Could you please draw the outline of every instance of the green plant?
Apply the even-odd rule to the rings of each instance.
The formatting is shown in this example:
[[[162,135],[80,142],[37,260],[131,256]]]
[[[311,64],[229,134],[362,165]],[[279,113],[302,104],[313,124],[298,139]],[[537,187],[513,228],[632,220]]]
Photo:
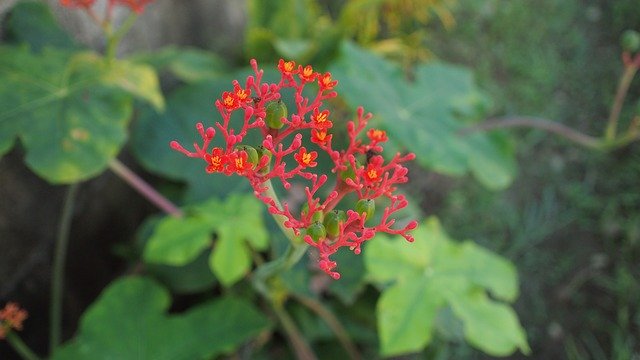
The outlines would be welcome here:
[[[251,340],[256,354],[270,351],[263,337],[281,330],[298,358],[314,358],[321,347],[312,343],[325,325],[350,358],[377,346],[383,356],[423,351],[431,339],[437,315],[451,310],[463,324],[463,336],[473,345],[494,356],[529,350],[523,331],[508,303],[515,301],[518,283],[512,264],[470,243],[458,244],[446,237],[433,218],[414,230],[423,216],[397,187],[408,180],[406,164],[415,155],[400,155],[400,151],[416,151],[419,165],[458,176],[470,171],[486,186],[497,189],[507,187],[515,171],[511,152],[502,139],[478,134],[468,143],[460,142],[456,133],[463,125],[462,119],[477,118],[487,103],[465,70],[441,64],[417,67],[415,83],[408,83],[396,66],[348,42],[337,42],[338,60],[325,58],[331,73],[280,59],[277,72],[261,70],[253,60],[250,77],[246,69],[230,71],[211,53],[168,48],[152,54],[135,54],[123,60],[115,57],[117,46],[147,2],[110,1],[103,19],[93,12],[92,1],[60,1],[64,5],[81,7],[104,31],[107,48],[104,56],[83,48],[65,37],[42,4],[26,2],[13,9],[14,43],[0,46],[0,149],[3,154],[13,147],[17,137],[25,150],[27,166],[53,184],[71,184],[63,211],[53,273],[50,352],[54,358],[208,358],[239,351]],[[60,322],[64,262],[74,198],[80,182],[110,169],[166,213],[164,217],[151,219],[141,226],[138,242],[133,246],[134,261],[144,266],[143,275],[125,276],[109,285],[81,319],[77,336],[61,345]],[[132,151],[144,168],[164,178],[184,182],[178,207],[115,158],[130,137]],[[338,320],[335,312],[362,300],[365,313],[377,313],[377,324],[360,324],[357,315]],[[20,18],[37,17],[57,39],[49,44],[20,24]],[[167,313],[173,294],[199,294],[198,301],[180,314]],[[160,90],[158,72],[167,70],[185,83],[167,95]],[[112,29],[111,10],[118,3],[132,8],[132,17],[117,29]],[[221,120],[213,128],[194,122],[211,116],[208,105],[214,97]],[[26,357],[31,358],[14,331],[8,328],[8,341]],[[314,292],[309,288],[314,279],[326,279],[325,273],[336,279]],[[320,259],[307,266],[300,260],[311,247]],[[400,236],[415,243],[400,246],[378,232]],[[367,284],[382,290],[379,300],[377,291],[361,300]],[[301,11],[314,11],[310,2],[294,2]],[[301,188],[306,209],[292,196]],[[196,139],[193,151],[179,145]],[[359,103],[376,112],[377,118],[364,112]],[[256,198],[265,203],[270,215],[265,222],[263,207]],[[284,6],[275,15],[285,16],[291,8]],[[489,328],[491,337],[481,341],[479,336]],[[381,339],[364,335],[377,329]],[[434,292],[425,303],[419,295]],[[404,338],[404,332],[424,335]],[[247,178],[241,183],[228,175]],[[456,288],[442,286],[451,280]],[[184,159],[184,154],[204,161]],[[354,122],[345,120],[354,112]],[[395,322],[396,315],[407,321]]]

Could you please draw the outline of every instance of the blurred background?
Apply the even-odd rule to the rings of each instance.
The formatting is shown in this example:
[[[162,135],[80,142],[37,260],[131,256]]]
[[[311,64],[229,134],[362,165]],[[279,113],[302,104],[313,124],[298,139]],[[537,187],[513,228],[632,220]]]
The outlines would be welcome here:
[[[158,0],[149,5],[119,49],[121,55],[155,50],[168,45],[189,46],[211,51],[231,69],[246,66],[248,58],[256,57],[263,63],[289,55],[329,69],[339,49],[332,38],[348,38],[398,66],[410,82],[418,65],[433,62],[466,66],[483,96],[480,109],[469,121],[528,116],[550,120],[595,137],[602,137],[623,69],[620,39],[626,29],[640,30],[640,3],[636,0],[525,0],[283,1],[266,5],[260,1]],[[520,295],[514,307],[527,334],[534,359],[640,359],[640,144],[634,142],[611,151],[591,149],[538,129],[515,128],[498,131],[506,148],[513,153],[517,169],[505,186],[488,186],[464,170],[455,176],[418,162],[411,167],[411,186],[404,188],[425,215],[437,215],[452,239],[471,239],[514,262],[520,279]],[[0,302],[16,300],[29,310],[31,319],[47,319],[51,255],[64,189],[62,185],[52,185],[32,173],[23,163],[24,150],[17,146],[0,159]],[[84,183],[78,196],[68,257],[63,336],[72,337],[82,313],[107,284],[130,268],[121,245],[131,240],[142,220],[157,211],[108,171]],[[100,34],[82,12],[62,8],[56,1],[47,2],[58,21],[79,43],[101,51],[104,47]],[[413,358],[489,358],[465,343],[440,337],[423,353]],[[620,119],[623,130],[640,110],[640,84],[632,81]],[[16,1],[1,0],[1,42],[15,41],[11,20]],[[24,339],[36,349],[46,349],[46,326],[34,326],[41,320],[30,320],[24,332]],[[272,19],[285,6],[314,7],[314,13],[302,11],[297,21]],[[132,165],[149,181],[172,192],[172,183],[165,178],[140,166]],[[120,156],[122,161],[136,164],[129,145]],[[0,359],[14,357],[5,343],[0,343]],[[171,77],[164,79],[163,88],[169,92],[178,83]],[[509,358],[526,358],[518,352]],[[283,33],[295,34],[288,40]]]

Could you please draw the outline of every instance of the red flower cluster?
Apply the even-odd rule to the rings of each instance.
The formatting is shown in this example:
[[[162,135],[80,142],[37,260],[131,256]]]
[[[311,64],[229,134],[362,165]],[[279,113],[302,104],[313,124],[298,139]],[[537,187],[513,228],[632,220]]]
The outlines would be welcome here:
[[[320,256],[319,267],[337,280],[341,276],[333,270],[337,264],[328,258],[342,247],[347,247],[358,255],[361,251],[361,244],[379,232],[402,235],[409,241],[414,241],[409,232],[418,225],[415,220],[402,227],[392,228],[397,221],[391,215],[408,205],[405,196],[396,193],[396,185],[407,182],[408,169],[401,164],[415,158],[414,154],[403,155],[397,154],[388,162],[380,154],[383,150],[382,143],[388,140],[384,130],[370,129],[362,136],[372,115],[359,107],[356,120],[346,123],[348,148],[338,151],[333,148],[333,123],[330,110],[322,109],[323,101],[338,96],[334,89],[337,83],[329,73],[318,73],[310,66],[298,66],[292,61],[279,60],[278,68],[282,76],[278,83],[262,83],[263,71],[258,69],[256,61],[252,59],[251,64],[255,74],[248,77],[243,87],[237,80],[233,81],[233,90],[222,94],[215,104],[223,120],[205,129],[202,123],[195,125],[203,143],[194,145],[194,151],[188,151],[176,141],[171,141],[171,147],[189,157],[202,158],[206,163],[206,171],[210,173],[237,174],[247,178],[254,190],[255,196],[265,203],[271,213],[285,217],[284,226],[293,230],[296,235],[302,236],[305,242],[318,249]],[[286,203],[280,204],[268,195],[271,179],[278,179],[288,191],[292,178],[301,178],[309,184],[305,187],[306,200],[301,209],[295,210]],[[327,186],[328,175],[314,170],[321,152],[333,162],[332,172],[336,179],[331,188]],[[281,100],[284,89],[293,89],[296,110],[288,116],[286,107]],[[242,141],[252,128],[262,132],[262,144],[247,144]],[[311,97],[304,96],[303,91],[308,84],[317,84],[317,93]],[[208,150],[217,133],[221,135],[224,145]],[[344,196],[351,193],[358,197],[357,204],[345,204]],[[374,216],[376,202],[385,207],[379,216]],[[232,125],[231,118],[236,111],[242,114]],[[309,139],[311,150],[303,145],[303,138]]]
[[[0,339],[4,339],[7,333],[13,329],[18,330],[22,330],[22,324],[28,316],[27,312],[19,307],[16,303],[10,302],[5,305],[5,306],[0,312]]]
[[[144,10],[144,6],[156,0],[109,0],[108,9],[110,9],[115,5],[120,5],[128,7],[133,11],[140,15]],[[88,8],[92,7],[96,0],[60,0],[60,5],[67,7],[76,7],[88,9]]]

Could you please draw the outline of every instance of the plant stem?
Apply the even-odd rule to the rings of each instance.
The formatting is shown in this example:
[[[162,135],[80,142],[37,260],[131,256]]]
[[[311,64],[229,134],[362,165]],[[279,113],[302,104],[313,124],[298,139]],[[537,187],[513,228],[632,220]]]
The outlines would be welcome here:
[[[588,148],[595,149],[603,149],[603,142],[599,139],[582,133],[559,123],[545,119],[533,117],[514,117],[510,118],[504,118],[490,119],[484,122],[461,130],[459,134],[464,135],[479,131],[485,131],[513,127],[524,127],[541,129],[560,136]]]
[[[283,302],[275,299],[269,286],[271,279],[286,271],[299,261],[302,256],[307,252],[308,244],[300,241],[300,237],[296,235],[293,230],[283,225],[287,219],[284,215],[272,214],[276,223],[291,242],[284,254],[274,260],[259,266],[253,276],[253,284],[255,288],[271,305],[279,321],[282,325],[286,335],[298,359],[305,359],[314,360],[317,358],[289,315],[284,308]],[[264,184],[267,188],[266,192],[266,196],[272,198],[276,207],[283,208],[270,180],[266,180]]]
[[[296,294],[292,296],[298,301],[316,313],[319,317],[323,319],[328,326],[329,326],[349,355],[350,359],[357,360],[361,358],[359,353],[355,345],[352,341],[348,333],[334,314],[320,302],[312,298]]]
[[[620,79],[612,107],[610,113],[607,126],[605,132],[604,140],[610,141],[614,140],[616,136],[618,122],[623,103],[631,83],[638,69],[638,67],[633,64],[629,64],[625,66],[625,70]]]
[[[284,222],[288,219],[284,216],[279,214],[272,214],[276,223],[281,230],[287,237],[292,243],[300,243],[299,236],[296,236],[293,230],[284,226]],[[272,184],[271,179],[268,180],[263,183],[267,188],[266,195],[274,200],[275,206],[282,209],[282,206]]]
[[[122,38],[131,28],[134,24],[137,18],[137,14],[132,13],[116,31],[114,32],[112,28],[112,24],[108,24],[103,28],[107,39],[106,58],[109,63],[116,59],[117,53],[117,47],[120,42]]]
[[[284,329],[288,339],[295,353],[297,359],[312,360],[318,359],[309,346],[291,318],[282,305],[272,302],[274,311]]]
[[[29,360],[41,360],[22,340],[14,331],[10,331],[6,334],[6,338],[11,347],[20,355],[22,359]]]
[[[182,211],[132,171],[122,163],[116,159],[114,159],[109,162],[109,167],[112,171],[136,190],[143,196],[166,213],[174,217],[182,217],[183,215]]]
[[[69,186],[64,200],[54,252],[51,286],[50,313],[50,349],[51,353],[60,344],[61,340],[62,310],[62,300],[64,285],[64,269],[66,262],[66,257],[69,240],[69,236],[73,213],[74,204],[79,185],[80,184],[76,183]]]

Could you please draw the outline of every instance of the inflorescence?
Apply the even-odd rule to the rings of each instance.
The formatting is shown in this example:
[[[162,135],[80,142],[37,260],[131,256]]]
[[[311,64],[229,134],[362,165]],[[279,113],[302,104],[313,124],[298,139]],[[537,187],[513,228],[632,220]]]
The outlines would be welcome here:
[[[24,321],[28,317],[28,313],[24,310],[19,307],[16,303],[10,302],[5,305],[5,306],[0,312],[0,339],[4,339],[9,332],[13,330],[22,330]]]
[[[400,235],[409,241],[414,241],[409,232],[417,226],[417,221],[412,221],[403,226],[395,227],[394,213],[408,205],[404,195],[397,194],[396,185],[408,182],[408,170],[402,163],[416,158],[412,152],[406,155],[396,154],[387,162],[381,155],[384,143],[388,140],[386,132],[379,129],[365,129],[372,115],[358,107],[355,120],[346,122],[347,149],[337,150],[333,148],[334,125],[330,111],[322,108],[323,101],[337,96],[335,89],[337,83],[328,72],[319,74],[310,66],[296,66],[295,62],[280,60],[278,67],[281,77],[278,83],[262,83],[263,70],[258,69],[256,60],[251,60],[254,75],[248,76],[244,86],[234,79],[232,91],[225,92],[214,103],[222,118],[214,127],[206,127],[201,123],[195,125],[203,144],[194,143],[194,151],[188,151],[176,141],[171,142],[171,147],[189,157],[200,158],[206,161],[206,172],[242,176],[248,178],[256,197],[266,204],[270,213],[284,217],[284,225],[320,252],[319,267],[336,280],[341,276],[334,269],[337,264],[329,258],[341,247],[347,247],[356,254],[360,254],[362,243],[373,238],[377,232]],[[293,178],[302,179],[308,184],[305,188],[306,199],[300,209],[292,209],[286,201],[281,204],[272,197],[271,180],[278,179],[286,190],[290,190]],[[320,152],[326,153],[333,163],[332,172],[336,180],[331,185],[327,184],[329,176],[315,169]],[[262,144],[242,143],[248,132],[253,129],[262,133]],[[294,93],[295,110],[290,114],[282,99],[284,89]],[[317,93],[309,98],[303,95],[304,88],[317,83]],[[359,200],[354,204],[346,205],[342,198],[352,192]],[[217,134],[223,138],[225,144],[209,149]],[[378,217],[374,216],[376,203],[382,204],[385,208]],[[243,116],[232,122],[232,115],[238,111]],[[303,139],[308,139],[311,144],[303,145]],[[334,186],[324,198],[328,186]]]

